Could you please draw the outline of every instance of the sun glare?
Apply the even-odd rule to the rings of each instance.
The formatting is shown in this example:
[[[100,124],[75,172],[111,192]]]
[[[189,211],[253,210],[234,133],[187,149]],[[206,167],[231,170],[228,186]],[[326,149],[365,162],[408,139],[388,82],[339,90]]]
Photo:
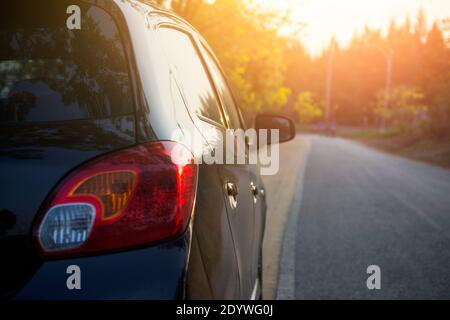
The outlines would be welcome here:
[[[323,0],[253,0],[269,10],[284,10],[289,9],[294,19],[303,22],[305,26],[301,33],[302,41],[311,54],[320,53],[328,44],[331,38],[335,35],[340,45],[347,45],[355,33],[361,32],[366,25],[372,28],[379,29],[385,32],[393,18],[399,25],[409,16],[413,22],[420,8],[424,9],[429,27],[435,21],[450,17],[450,0],[444,0]]]

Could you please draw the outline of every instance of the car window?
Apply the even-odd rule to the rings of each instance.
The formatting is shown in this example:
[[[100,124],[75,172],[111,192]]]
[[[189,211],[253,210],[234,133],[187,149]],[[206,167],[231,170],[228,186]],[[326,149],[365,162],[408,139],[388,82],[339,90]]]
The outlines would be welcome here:
[[[224,125],[224,121],[216,95],[197,49],[190,36],[183,32],[173,28],[164,27],[159,30],[159,34],[161,38],[165,52],[171,66],[175,70],[180,88],[183,92],[189,108],[195,113],[201,117],[205,117],[217,123]]]
[[[102,9],[92,5],[80,3],[82,19],[81,30],[69,30],[66,25],[66,2],[45,1],[48,14],[38,14],[34,12],[28,12],[18,3],[12,1],[2,5],[2,10],[8,10],[8,15],[0,23],[0,45],[2,49],[0,55],[0,122],[13,122],[11,123],[73,120],[80,119],[98,119],[133,113],[134,109],[125,54],[118,29],[112,17]]]
[[[230,124],[233,129],[237,129],[242,128],[239,112],[237,108],[236,104],[231,91],[223,74],[221,70],[217,64],[215,59],[211,55],[205,47],[204,52],[206,53],[205,58],[210,70],[214,77],[215,83],[219,94],[222,101],[225,105],[226,111],[226,116]]]

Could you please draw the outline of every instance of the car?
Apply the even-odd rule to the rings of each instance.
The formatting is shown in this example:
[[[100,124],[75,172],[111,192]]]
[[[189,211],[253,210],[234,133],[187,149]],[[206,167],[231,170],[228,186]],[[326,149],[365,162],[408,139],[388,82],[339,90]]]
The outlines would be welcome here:
[[[262,277],[262,242],[264,235],[266,207],[265,190],[257,163],[200,163],[198,157],[213,156],[225,147],[224,140],[232,129],[248,129],[216,56],[201,35],[189,24],[174,14],[134,0],[95,1],[84,0],[3,1],[0,5],[0,131],[0,297],[10,299],[261,299]],[[280,130],[280,142],[291,140],[295,134],[290,120],[280,116],[266,114],[259,117],[254,129],[259,132],[276,128]],[[200,136],[198,145],[186,143],[188,136]],[[232,135],[232,147],[243,142],[236,135]],[[248,138],[243,149],[247,158],[250,151]]]

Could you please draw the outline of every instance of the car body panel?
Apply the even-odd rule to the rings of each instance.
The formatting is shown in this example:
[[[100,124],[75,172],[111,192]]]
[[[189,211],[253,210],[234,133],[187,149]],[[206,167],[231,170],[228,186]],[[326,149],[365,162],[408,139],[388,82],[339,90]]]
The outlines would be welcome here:
[[[21,300],[33,299],[52,300],[74,300],[87,299],[92,300],[99,299],[103,300],[120,299],[149,299],[168,300],[184,298],[184,288],[185,266],[189,255],[190,231],[175,241],[168,242],[163,245],[97,256],[48,261],[40,266],[33,277],[14,298]],[[81,290],[69,290],[67,286],[67,279],[71,274],[67,272],[67,268],[72,265],[79,266]]]

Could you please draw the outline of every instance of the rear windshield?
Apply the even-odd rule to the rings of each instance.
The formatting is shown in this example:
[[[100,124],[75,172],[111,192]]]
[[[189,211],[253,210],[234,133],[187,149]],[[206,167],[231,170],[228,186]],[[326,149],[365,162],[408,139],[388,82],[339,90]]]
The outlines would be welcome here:
[[[124,48],[117,26],[111,16],[99,7],[76,1],[34,1],[2,1],[0,7],[0,123],[10,123],[56,121],[83,119],[98,119],[129,114],[133,112],[129,77]],[[67,12],[69,6],[75,4],[80,8],[80,29],[72,29],[77,20],[77,13],[73,11]]]

